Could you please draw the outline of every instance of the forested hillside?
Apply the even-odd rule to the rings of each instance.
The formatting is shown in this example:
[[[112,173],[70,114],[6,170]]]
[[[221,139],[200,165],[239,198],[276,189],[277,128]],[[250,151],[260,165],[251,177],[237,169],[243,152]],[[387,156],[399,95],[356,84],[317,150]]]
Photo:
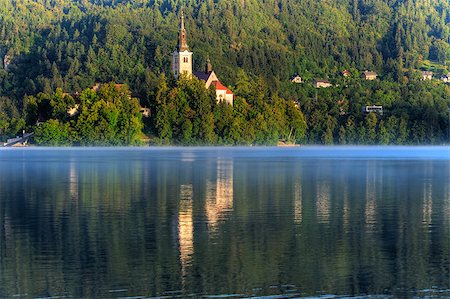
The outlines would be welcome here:
[[[433,70],[436,78],[447,72],[450,60],[450,3],[446,0],[270,0],[194,0],[188,1],[160,0],[0,0],[0,57],[5,60],[0,69],[0,138],[13,135],[24,126],[27,119],[26,97],[43,92],[51,95],[58,88],[67,93],[80,92],[98,82],[111,82],[126,83],[135,97],[141,98],[141,104],[152,108],[155,113],[159,104],[156,99],[161,74],[166,74],[168,89],[177,85],[170,77],[171,54],[176,47],[180,10],[184,10],[190,48],[194,53],[194,69],[202,69],[208,55],[223,83],[237,90],[237,96],[246,101],[249,95],[239,91],[244,84],[254,84],[268,90],[259,90],[265,102],[272,103],[277,96],[298,102],[305,116],[308,128],[303,142],[326,143],[408,143],[441,142],[446,140],[448,120],[446,116],[450,93],[448,86],[435,82],[421,82],[417,77],[417,70]],[[308,82],[315,78],[327,78],[340,87],[317,91],[308,85],[294,86],[287,80],[297,72]],[[371,121],[361,114],[361,107],[367,104],[383,104],[389,114]],[[402,122],[405,128],[404,137],[382,138],[383,127],[389,122],[388,117],[394,117],[390,123]],[[367,69],[378,72],[381,80],[375,83],[356,81],[361,71]],[[146,125],[146,129],[153,134],[161,134],[154,116]],[[344,68],[352,71],[352,81],[343,82],[340,73]],[[345,137],[349,121],[358,132],[351,138]],[[338,106],[347,102],[345,114]],[[368,131],[374,129],[375,135],[368,135]],[[245,143],[253,143],[255,139],[249,138]],[[36,124],[27,122],[26,126],[31,127]],[[231,138],[232,143],[243,143]],[[263,115],[266,120],[271,115]]]

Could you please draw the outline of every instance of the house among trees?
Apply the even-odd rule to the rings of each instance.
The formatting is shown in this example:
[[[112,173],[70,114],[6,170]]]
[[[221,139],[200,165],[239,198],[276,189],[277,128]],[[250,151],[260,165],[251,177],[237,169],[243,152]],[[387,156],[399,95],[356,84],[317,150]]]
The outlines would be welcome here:
[[[350,77],[351,76],[351,72],[348,70],[346,69],[341,72],[341,73],[343,77]]]
[[[365,113],[376,113],[382,115],[383,115],[383,106],[372,105],[370,106],[363,106],[362,108],[362,112]]]
[[[448,73],[443,75],[442,75],[440,79],[442,82],[446,83],[450,83],[450,73]]]
[[[422,71],[421,74],[422,76],[422,80],[432,80],[433,74],[433,72],[431,71]]]
[[[314,87],[319,88],[327,88],[333,86],[328,80],[319,79],[315,79],[313,83]]]
[[[302,78],[302,77],[297,74],[293,76],[290,79],[291,82],[294,83],[299,84],[304,82]]]
[[[372,81],[373,80],[377,79],[378,74],[375,72],[366,70],[366,71],[363,72],[362,77],[363,78],[366,80]]]
[[[68,113],[69,117],[73,117],[79,113],[79,106],[80,106],[79,104],[75,104],[73,107],[69,107],[67,110],[67,115]]]
[[[9,55],[5,55],[3,59],[3,66],[4,70],[8,70],[9,67],[12,61],[12,57]]]
[[[140,113],[141,113],[143,117],[147,118],[151,116],[151,110],[149,108],[145,107],[140,107]]]
[[[94,92],[98,92],[102,86],[104,84],[100,83],[96,83],[93,87],[92,85],[92,89]],[[114,84],[115,88],[120,91],[125,85],[123,84]]]
[[[181,21],[178,44],[178,47],[172,55],[172,68],[173,74],[177,79],[182,74],[189,77],[196,76],[199,80],[203,80],[207,89],[211,86],[214,86],[216,91],[216,99],[218,103],[224,101],[233,106],[234,94],[228,88],[221,84],[213,69],[208,57],[204,72],[197,72],[193,73],[192,69],[193,61],[192,62],[193,52],[189,51],[184,23],[184,15],[182,10],[181,15]]]

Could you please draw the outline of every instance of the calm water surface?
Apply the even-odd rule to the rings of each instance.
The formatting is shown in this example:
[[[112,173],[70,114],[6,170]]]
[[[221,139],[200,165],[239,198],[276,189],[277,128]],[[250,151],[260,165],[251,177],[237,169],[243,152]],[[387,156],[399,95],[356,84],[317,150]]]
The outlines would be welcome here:
[[[258,297],[276,298],[321,297],[326,298],[376,295],[385,298],[449,298],[450,291],[450,149],[444,147],[422,148],[387,148],[304,147],[300,148],[248,148],[66,149],[28,149],[0,150],[0,298],[37,297],[112,298],[183,297],[198,298]]]

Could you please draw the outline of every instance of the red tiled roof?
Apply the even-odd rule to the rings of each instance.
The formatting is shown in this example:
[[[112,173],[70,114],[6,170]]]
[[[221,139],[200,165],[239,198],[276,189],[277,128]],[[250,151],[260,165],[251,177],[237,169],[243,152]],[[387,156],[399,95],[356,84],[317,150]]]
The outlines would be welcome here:
[[[213,80],[212,85],[215,86],[216,90],[225,90],[226,92],[226,94],[230,94],[233,95],[233,94],[228,88],[223,85],[218,81],[214,81]]]

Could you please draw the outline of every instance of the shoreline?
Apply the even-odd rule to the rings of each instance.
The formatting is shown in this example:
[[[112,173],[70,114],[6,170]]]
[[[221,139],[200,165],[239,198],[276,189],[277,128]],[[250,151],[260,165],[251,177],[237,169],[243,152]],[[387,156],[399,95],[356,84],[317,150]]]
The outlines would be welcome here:
[[[313,148],[322,149],[337,149],[335,148],[344,149],[373,149],[377,148],[380,149],[391,148],[395,149],[408,148],[413,148],[417,149],[422,148],[448,148],[450,151],[450,144],[412,145],[367,145],[363,144],[349,145],[342,145],[338,144],[334,145],[308,144],[302,144],[300,145],[291,145],[287,146],[271,145],[169,145],[135,146],[41,146],[37,145],[13,146],[10,147],[0,146],[0,150],[40,149],[54,149],[65,150],[78,149],[82,150],[99,149],[109,150],[124,149],[140,149],[144,150],[149,149],[315,149]]]

